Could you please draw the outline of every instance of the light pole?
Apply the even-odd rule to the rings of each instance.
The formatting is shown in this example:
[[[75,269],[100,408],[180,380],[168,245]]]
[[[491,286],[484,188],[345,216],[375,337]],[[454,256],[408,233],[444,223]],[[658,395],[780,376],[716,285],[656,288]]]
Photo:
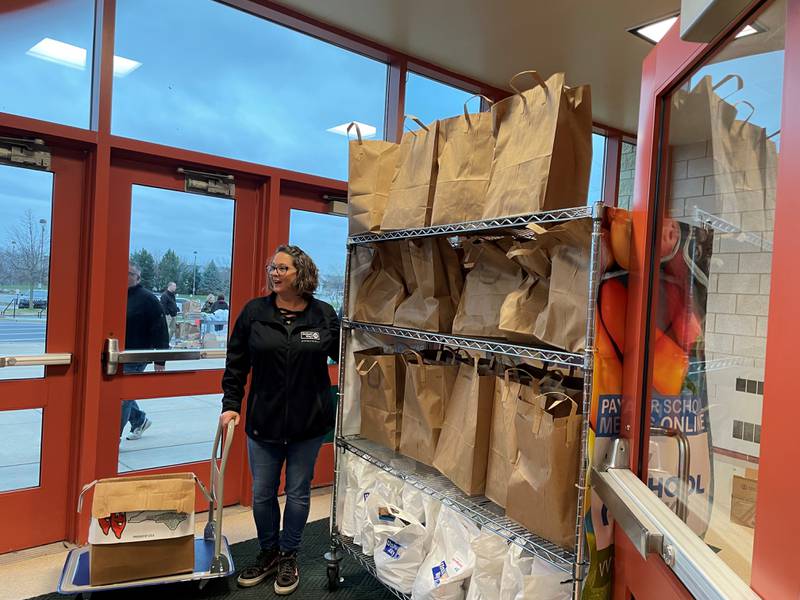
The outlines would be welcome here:
[[[197,264],[197,251],[193,251],[194,258],[193,273],[193,280],[192,295],[194,296],[196,293],[196,276],[197,268],[196,270]]]
[[[42,218],[38,221],[41,227],[39,259],[40,263],[40,287],[44,282],[44,260],[43,249],[44,239],[46,220]],[[31,309],[32,307],[33,300],[31,297]]]

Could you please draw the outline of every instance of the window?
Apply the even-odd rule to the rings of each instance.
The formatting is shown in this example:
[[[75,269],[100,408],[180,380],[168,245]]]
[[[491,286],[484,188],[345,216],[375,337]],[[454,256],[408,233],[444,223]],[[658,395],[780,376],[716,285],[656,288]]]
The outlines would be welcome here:
[[[346,259],[348,223],[346,218],[338,215],[312,212],[293,209],[290,213],[290,244],[299,246],[314,260],[319,270],[319,286],[315,296],[332,305],[337,312],[341,310],[344,294],[344,279]]]
[[[139,268],[141,286],[154,297],[151,303],[164,308],[166,324],[162,333],[169,337],[169,347],[177,349],[209,349],[226,347],[228,334],[234,211],[234,200],[137,185],[132,186],[132,198],[129,260]],[[168,371],[224,367],[224,358],[166,362]],[[136,334],[131,346],[132,334],[126,330],[126,349],[163,347],[157,331],[146,334]],[[142,307],[142,300],[138,299],[133,309],[128,305],[127,326],[139,329],[155,326],[148,324],[148,314]],[[154,370],[154,364],[133,363],[124,365],[124,372],[135,373]]]
[[[89,128],[92,67],[94,14],[94,0],[50,0],[46,2],[10,2],[3,2],[0,11],[0,77],[3,91],[0,95],[0,111],[81,128]]]
[[[776,180],[784,64],[785,0],[779,0],[758,16],[754,35],[733,39],[665,100],[670,113],[668,138],[661,143],[662,160],[667,166],[667,193],[661,202],[664,222],[657,250],[661,264],[654,277],[658,301],[654,326],[652,408],[648,486],[671,507],[745,581],[749,583],[753,544],[756,469],[759,462],[763,382],[770,291]],[[689,479],[683,482],[677,469],[682,456],[689,456]],[[681,438],[688,442],[689,454],[678,450]]]
[[[621,155],[621,163],[619,179],[617,206],[626,209],[630,210],[634,184],[636,153],[636,145],[628,142],[622,142]]]
[[[122,473],[209,460],[220,413],[222,394],[205,394],[192,396],[167,397],[143,400],[127,401],[134,412],[141,411],[146,416],[139,416],[142,420],[146,418],[152,423],[142,434],[141,438],[129,439],[131,433],[130,424],[125,424],[120,439],[118,473]]]
[[[114,80],[112,127],[113,134],[339,179],[347,179],[347,148],[346,125],[353,120],[363,123],[362,134],[382,140],[386,98],[387,65],[211,0],[119,0],[117,5],[116,52],[141,64],[127,75]]]
[[[419,118],[422,122],[427,124],[438,119],[453,117],[463,113],[464,104],[474,93],[454,87],[409,71],[407,75],[405,97],[405,113]],[[478,100],[474,100],[470,107],[471,112],[480,111],[480,104]]]
[[[36,487],[40,484],[43,408],[19,410],[6,410],[0,411],[0,434],[4,441],[0,448],[0,492]]]
[[[0,228],[0,356],[29,355],[43,354],[46,350],[46,336],[49,301],[58,302],[58,298],[48,299],[53,176],[50,172],[0,165],[0,209],[3,215],[3,224]],[[42,378],[46,374],[43,366],[25,366],[0,369],[0,380]]]
[[[588,196],[587,200],[590,205],[602,200],[605,168],[605,159],[606,137],[600,134],[592,133],[592,158]]]

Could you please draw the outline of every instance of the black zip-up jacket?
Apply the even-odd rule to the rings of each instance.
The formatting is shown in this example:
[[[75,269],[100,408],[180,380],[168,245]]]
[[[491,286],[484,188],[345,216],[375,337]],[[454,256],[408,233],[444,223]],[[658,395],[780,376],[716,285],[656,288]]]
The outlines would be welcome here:
[[[179,311],[176,300],[176,294],[166,289],[162,294],[160,298],[160,302],[162,306],[165,315],[175,317]]]
[[[325,302],[313,298],[290,326],[286,326],[272,295],[251,300],[244,308],[236,321],[228,343],[226,366],[222,381],[223,394],[222,409],[240,412],[248,375],[252,371],[251,383],[247,401],[246,432],[252,438],[260,441],[285,443],[310,439],[327,433],[333,428],[335,417],[330,391],[327,357],[338,360],[339,338],[339,320],[333,308]]]
[[[169,349],[169,335],[163,311],[160,303],[151,292],[143,288],[140,284],[128,288],[126,318],[125,349],[131,350],[140,349]]]

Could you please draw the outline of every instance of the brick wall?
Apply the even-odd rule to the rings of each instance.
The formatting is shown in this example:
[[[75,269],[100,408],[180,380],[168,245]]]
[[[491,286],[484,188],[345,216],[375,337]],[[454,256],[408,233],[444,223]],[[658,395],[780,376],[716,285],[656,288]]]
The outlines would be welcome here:
[[[632,199],[635,169],[636,145],[622,142],[621,163],[617,206],[626,209],[630,209],[631,199]]]
[[[697,226],[696,209],[706,212],[705,218],[720,218],[716,221],[709,281],[705,338],[706,360],[734,359],[734,366],[709,370],[707,375],[712,433],[715,446],[755,456],[759,455],[758,439],[760,432],[772,251],[771,244],[774,222],[774,165],[755,165],[754,173],[741,173],[738,182],[748,190],[735,192],[730,185],[730,177],[716,175],[711,141],[672,147],[671,182],[669,216]],[[735,233],[720,229],[737,229]]]

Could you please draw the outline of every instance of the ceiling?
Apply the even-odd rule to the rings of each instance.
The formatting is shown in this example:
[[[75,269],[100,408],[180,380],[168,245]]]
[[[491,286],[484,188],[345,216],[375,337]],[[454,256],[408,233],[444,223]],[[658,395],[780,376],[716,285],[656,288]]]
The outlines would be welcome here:
[[[637,130],[641,68],[642,61],[653,46],[627,32],[628,28],[677,11],[681,0],[500,0],[492,3],[480,0],[302,0],[280,0],[280,4],[401,52],[497,87],[508,89],[508,78],[520,71],[534,68],[545,76],[564,70],[570,85],[591,84],[594,121],[632,133]]]

